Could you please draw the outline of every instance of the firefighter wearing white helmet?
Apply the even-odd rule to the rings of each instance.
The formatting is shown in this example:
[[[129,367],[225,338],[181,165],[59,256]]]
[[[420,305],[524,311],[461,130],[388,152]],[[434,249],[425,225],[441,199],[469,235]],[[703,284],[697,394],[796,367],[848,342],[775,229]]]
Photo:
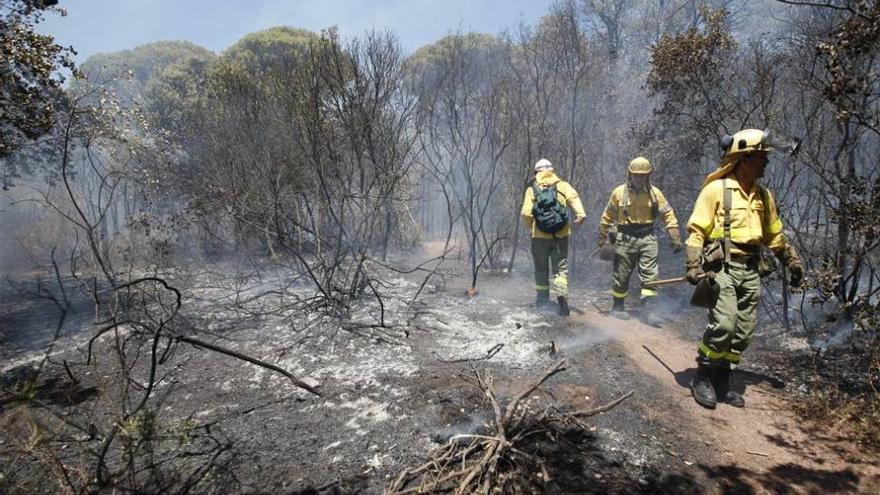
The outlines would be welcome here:
[[[577,191],[569,183],[562,180],[555,174],[553,165],[549,160],[542,158],[534,165],[535,177],[526,191],[521,209],[521,213],[531,231],[531,247],[535,270],[536,307],[541,308],[549,306],[552,271],[552,287],[558,301],[558,313],[562,316],[569,316],[568,297],[568,252],[571,229],[568,208],[572,209],[575,215],[573,223],[578,224],[582,223],[585,217],[585,212]]]
[[[708,324],[698,347],[697,360],[698,368],[692,383],[692,393],[697,403],[713,409],[719,401],[737,407],[744,407],[743,395],[729,389],[730,371],[740,363],[742,354],[751,341],[757,320],[757,309],[761,288],[760,275],[772,272],[772,267],[767,267],[760,254],[763,246],[772,250],[791,272],[791,286],[800,286],[803,276],[803,269],[799,256],[784,234],[774,198],[768,188],[758,183],[768,162],[768,153],[776,147],[792,146],[792,154],[796,151],[798,142],[783,143],[769,131],[747,129],[722,139],[723,159],[718,169],[707,176],[687,225],[689,236],[686,242],[686,267],[688,280],[695,285],[704,277],[714,278],[720,289],[717,300],[708,311]]]
[[[640,156],[632,160],[627,168],[627,181],[613,190],[600,220],[599,235],[599,250],[609,256],[613,253],[612,315],[624,319],[628,318],[625,307],[629,283],[633,270],[637,268],[639,278],[643,283],[656,280],[658,273],[658,242],[655,232],[655,222],[661,218],[669,237],[670,243],[675,252],[680,252],[682,248],[678,222],[673,209],[659,188],[651,184],[650,175],[653,170],[649,160]],[[653,288],[641,288],[642,319],[654,326],[660,326],[661,322],[654,313],[653,309],[657,291]],[[609,247],[613,243],[613,252]]]

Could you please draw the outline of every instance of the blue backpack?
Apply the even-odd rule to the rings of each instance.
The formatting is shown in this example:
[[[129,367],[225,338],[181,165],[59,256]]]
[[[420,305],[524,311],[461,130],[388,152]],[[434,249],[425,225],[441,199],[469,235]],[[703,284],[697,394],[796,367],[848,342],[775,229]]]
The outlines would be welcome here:
[[[555,184],[543,189],[535,183],[533,186],[534,199],[532,213],[538,229],[549,234],[554,234],[562,229],[568,224],[569,218],[567,209],[557,200],[557,189]]]

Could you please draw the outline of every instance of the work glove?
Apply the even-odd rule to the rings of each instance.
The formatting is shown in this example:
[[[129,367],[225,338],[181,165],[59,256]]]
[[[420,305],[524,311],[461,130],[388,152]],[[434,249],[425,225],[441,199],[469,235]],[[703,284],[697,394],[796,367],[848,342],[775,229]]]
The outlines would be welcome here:
[[[697,285],[704,275],[704,272],[702,268],[701,257],[702,249],[698,247],[688,245],[686,248],[686,261],[685,265],[686,271],[686,279],[693,285]]]
[[[607,261],[613,261],[614,257],[614,247],[609,238],[609,235],[606,229],[600,226],[597,251],[600,260]]]
[[[683,245],[681,239],[680,234],[677,228],[668,228],[668,233],[670,240],[670,244],[675,254],[682,251]]]
[[[615,256],[615,246],[609,243],[605,243],[600,247],[599,252],[599,259],[603,261],[613,261]]]
[[[578,225],[583,223],[585,219],[585,216],[579,216],[575,218],[574,223]]]
[[[598,236],[598,244],[597,246],[599,250],[605,245],[610,242],[607,227],[600,224]]]
[[[799,255],[795,249],[791,244],[788,244],[783,251],[780,252],[778,256],[781,261],[786,265],[790,273],[790,285],[794,288],[799,288],[803,282],[804,274],[803,266]]]
[[[790,272],[790,283],[791,287],[796,288],[800,288],[802,284],[804,276],[803,268],[800,263],[787,266]]]
[[[683,245],[681,241],[679,240],[675,240],[671,242],[671,246],[672,248],[674,253],[679,253],[683,250]]]

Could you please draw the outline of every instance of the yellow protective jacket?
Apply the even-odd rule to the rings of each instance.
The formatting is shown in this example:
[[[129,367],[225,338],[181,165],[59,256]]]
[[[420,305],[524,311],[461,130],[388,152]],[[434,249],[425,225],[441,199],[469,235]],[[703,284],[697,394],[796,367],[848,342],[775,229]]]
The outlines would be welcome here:
[[[540,187],[545,188],[555,184],[557,189],[557,200],[560,204],[573,210],[576,218],[586,217],[584,208],[577,192],[570,184],[562,180],[551,170],[545,170],[537,173],[535,181]],[[521,210],[521,214],[530,230],[532,238],[543,238],[547,239],[568,237],[571,233],[571,222],[558,232],[554,234],[543,232],[536,227],[532,213],[534,198],[534,189],[530,186],[526,191]]]
[[[696,201],[693,212],[687,224],[689,235],[686,245],[702,248],[706,242],[724,237],[724,216],[723,197],[725,185],[731,190],[731,207],[730,211],[731,223],[731,254],[753,254],[737,247],[737,244],[745,246],[766,246],[778,254],[786,248],[788,242],[782,231],[783,225],[778,213],[774,198],[768,189],[755,183],[748,194],[743,190],[733,174],[729,174],[725,177],[712,180],[703,187]]]
[[[660,189],[652,185],[652,194],[646,191],[640,191],[630,188],[627,195],[627,184],[622,184],[613,190],[600,221],[600,235],[604,234],[611,225],[651,225],[655,220],[655,210],[652,206],[652,195],[655,202],[656,211],[662,218],[667,230],[678,230],[678,221],[671,206]]]

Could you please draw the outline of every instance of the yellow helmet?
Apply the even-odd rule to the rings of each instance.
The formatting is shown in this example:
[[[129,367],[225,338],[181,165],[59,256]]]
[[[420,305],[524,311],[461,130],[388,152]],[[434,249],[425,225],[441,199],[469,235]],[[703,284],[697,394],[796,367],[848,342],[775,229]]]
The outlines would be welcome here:
[[[754,152],[770,152],[774,150],[770,137],[770,132],[757,129],[746,129],[738,132],[732,136],[726,135],[722,138],[720,143],[725,157],[729,157]]]
[[[722,160],[718,168],[707,176],[704,181],[704,186],[716,179],[726,176],[733,170],[743,156],[752,152],[770,152],[778,149],[787,151],[790,156],[796,155],[800,148],[801,142],[799,138],[786,137],[771,130],[746,129],[738,132],[732,136],[728,135],[723,136],[720,141],[720,146],[722,150]]]
[[[650,163],[646,158],[639,156],[632,160],[629,164],[627,169],[629,173],[642,175],[646,174],[650,174],[652,171],[652,167]]]

